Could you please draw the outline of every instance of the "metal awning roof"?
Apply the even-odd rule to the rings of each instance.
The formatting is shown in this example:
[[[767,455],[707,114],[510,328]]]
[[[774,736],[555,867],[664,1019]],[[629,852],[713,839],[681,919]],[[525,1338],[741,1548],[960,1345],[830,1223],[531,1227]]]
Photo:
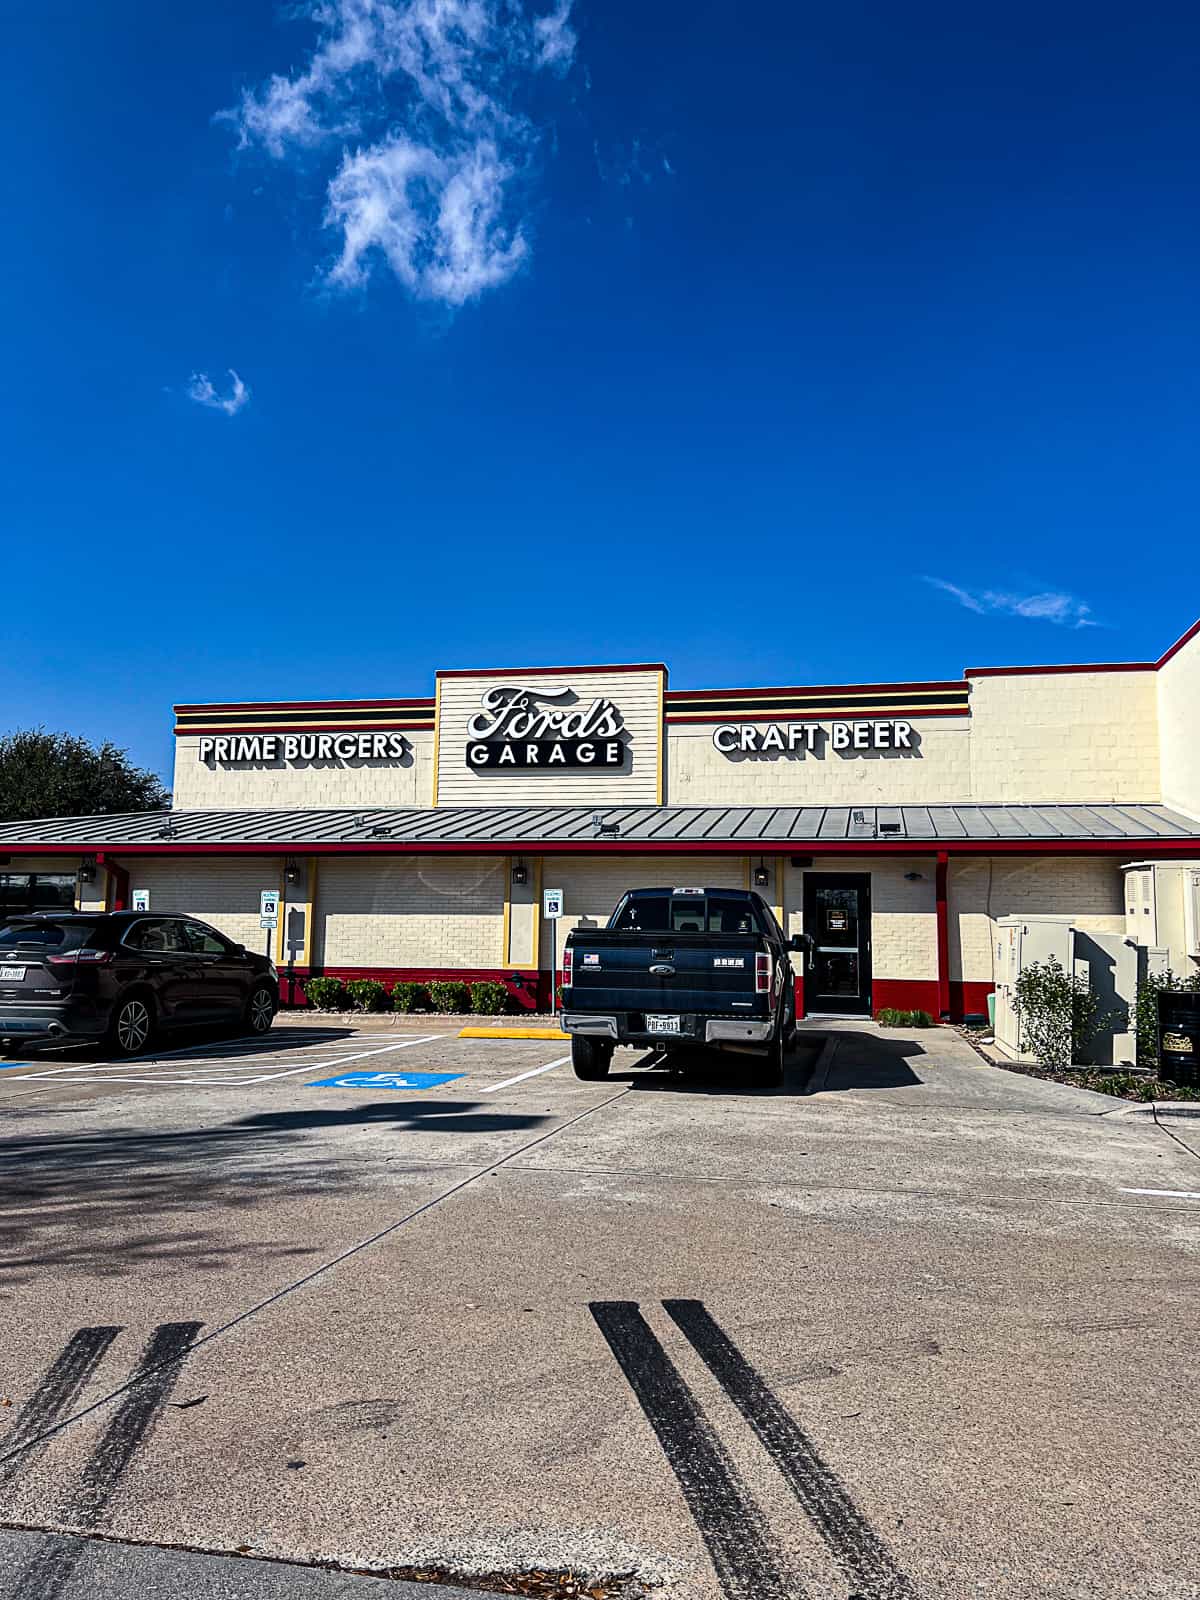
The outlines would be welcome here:
[[[1156,846],[1200,848],[1200,821],[1158,804],[969,804],[916,806],[722,806],[462,807],[383,809],[307,809],[178,811],[60,818],[0,825],[0,851],[126,850],[137,854],[198,852],[404,850],[575,850],[581,852],[635,850],[814,851],[911,847],[967,850],[1065,847],[1122,850]]]

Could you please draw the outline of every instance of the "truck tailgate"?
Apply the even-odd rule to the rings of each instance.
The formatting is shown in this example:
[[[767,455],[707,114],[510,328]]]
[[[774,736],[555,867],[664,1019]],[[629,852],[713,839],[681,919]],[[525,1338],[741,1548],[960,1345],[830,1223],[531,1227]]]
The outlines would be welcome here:
[[[756,993],[756,957],[763,944],[758,935],[598,934],[576,931],[571,938],[573,963],[570,997],[571,1008],[604,1011],[694,1012],[751,1016],[768,1014],[771,996]]]

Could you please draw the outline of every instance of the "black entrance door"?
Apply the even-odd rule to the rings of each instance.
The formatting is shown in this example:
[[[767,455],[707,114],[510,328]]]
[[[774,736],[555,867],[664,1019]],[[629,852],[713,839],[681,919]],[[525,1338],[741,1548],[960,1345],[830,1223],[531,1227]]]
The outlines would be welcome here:
[[[804,930],[814,940],[805,971],[804,994],[805,1012],[871,1014],[870,877],[866,874],[842,874],[806,873],[804,880]]]

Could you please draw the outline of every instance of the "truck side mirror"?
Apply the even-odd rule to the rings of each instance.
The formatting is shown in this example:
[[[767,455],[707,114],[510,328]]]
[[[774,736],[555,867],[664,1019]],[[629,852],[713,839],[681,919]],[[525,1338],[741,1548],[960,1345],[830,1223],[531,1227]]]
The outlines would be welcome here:
[[[787,948],[792,951],[808,954],[811,950],[813,941],[811,936],[805,933],[800,933],[792,936],[788,941]]]

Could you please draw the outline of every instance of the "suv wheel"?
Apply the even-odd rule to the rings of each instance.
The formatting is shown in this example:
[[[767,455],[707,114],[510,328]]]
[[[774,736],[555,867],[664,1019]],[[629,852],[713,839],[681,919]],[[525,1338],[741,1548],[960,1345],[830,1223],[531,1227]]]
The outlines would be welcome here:
[[[597,1081],[607,1077],[611,1063],[614,1046],[606,1041],[584,1035],[573,1035],[572,1040],[571,1059],[576,1078],[587,1081]]]
[[[148,1048],[154,1037],[155,1019],[152,1001],[146,995],[134,994],[121,999],[116,1004],[109,1024],[107,1036],[110,1047],[120,1056],[133,1056]]]
[[[250,1033],[260,1035],[269,1031],[272,1025],[276,1009],[275,998],[270,986],[266,984],[258,984],[253,988],[247,1001],[244,1016],[245,1030]]]

